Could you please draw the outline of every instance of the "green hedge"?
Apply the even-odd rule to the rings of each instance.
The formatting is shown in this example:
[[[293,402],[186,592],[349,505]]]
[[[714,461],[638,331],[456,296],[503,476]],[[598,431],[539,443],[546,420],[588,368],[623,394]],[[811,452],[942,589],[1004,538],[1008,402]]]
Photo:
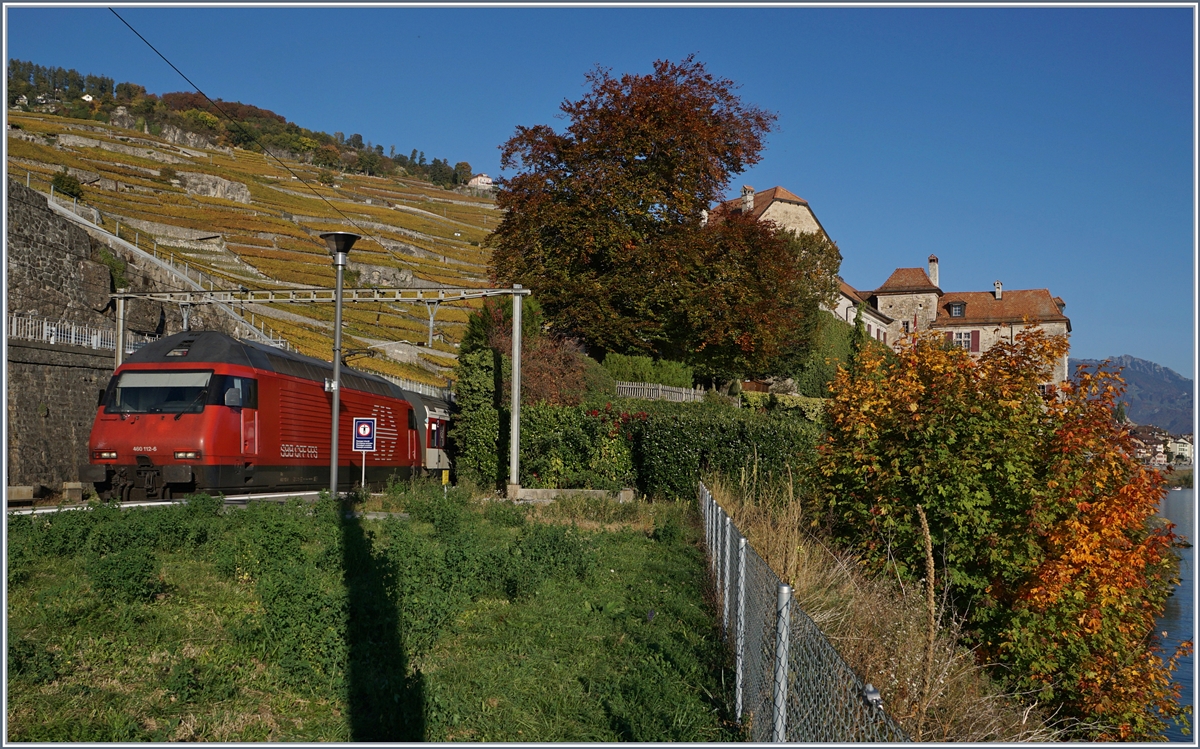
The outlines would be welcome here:
[[[739,480],[743,471],[780,476],[804,463],[812,454],[821,426],[801,409],[782,409],[765,413],[717,404],[614,399],[603,406],[597,404],[567,407],[541,405],[522,407],[520,485],[533,488],[597,488],[614,490],[631,485],[649,497],[690,498],[702,473],[710,470]],[[506,477],[490,478],[467,459],[486,453],[497,444],[497,433],[473,428],[458,435],[478,440],[477,444],[459,442],[464,455],[455,457],[459,476],[482,484],[499,486]],[[492,410],[487,418],[475,414],[471,423],[508,423],[508,412]],[[508,437],[507,429],[498,439],[502,464],[507,465]]]
[[[663,360],[656,361],[646,356],[633,356],[611,353],[605,356],[602,366],[616,381],[655,383],[669,386],[689,388],[693,386],[694,374],[692,368],[678,362]]]

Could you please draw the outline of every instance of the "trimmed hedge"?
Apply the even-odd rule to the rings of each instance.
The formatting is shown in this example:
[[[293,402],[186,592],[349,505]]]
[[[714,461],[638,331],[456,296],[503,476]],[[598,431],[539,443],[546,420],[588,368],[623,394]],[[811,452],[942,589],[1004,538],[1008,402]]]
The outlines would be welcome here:
[[[689,388],[693,386],[694,374],[693,369],[682,363],[665,360],[656,361],[646,356],[633,356],[610,353],[605,356],[602,366],[610,374],[613,379],[619,381],[653,383],[676,387]]]
[[[717,472],[738,481],[743,471],[780,476],[811,458],[820,429],[818,408],[779,409],[765,412],[732,408],[722,404],[615,399],[604,404],[564,407],[541,405],[522,408],[520,485],[535,488],[598,488],[614,490],[631,485],[647,496],[673,499],[690,497],[702,472]],[[483,444],[458,443],[468,457],[485,453],[495,442],[496,432],[460,430],[459,436],[472,435]],[[459,476],[486,485],[499,485],[499,481],[479,471],[460,455],[456,457]],[[500,453],[507,462],[508,430],[499,435]],[[506,410],[492,414],[491,423],[509,422]]]
[[[780,476],[806,462],[813,454],[823,415],[821,399],[768,397],[759,408],[737,408],[720,401],[682,403],[613,397],[593,390],[580,406],[522,405],[520,483],[523,487],[567,489],[584,488],[615,490],[634,486],[645,496],[671,498],[690,497],[702,472],[716,472],[739,481],[743,471]],[[502,384],[510,368],[508,358],[486,348],[459,356],[458,414],[451,424],[449,438],[457,478],[486,487],[502,487],[507,481],[510,411]]]

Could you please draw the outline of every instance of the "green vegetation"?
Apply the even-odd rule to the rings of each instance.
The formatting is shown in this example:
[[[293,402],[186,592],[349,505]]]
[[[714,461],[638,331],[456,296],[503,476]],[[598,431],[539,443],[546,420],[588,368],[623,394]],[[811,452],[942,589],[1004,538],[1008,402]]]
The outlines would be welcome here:
[[[862,557],[864,570],[914,583],[937,577],[937,587],[981,659],[996,664],[995,675],[1008,691],[1025,694],[1069,724],[1069,737],[1093,740],[1154,740],[1171,720],[1186,723],[1189,709],[1179,704],[1179,686],[1169,676],[1193,645],[1188,641],[1172,652],[1159,642],[1155,625],[1177,576],[1173,533],[1154,521],[1163,492],[1163,476],[1138,464],[1129,434],[1113,417],[1122,386],[1115,373],[1082,368],[1053,395],[1041,392],[1045,373],[1067,353],[1067,339],[1032,328],[1020,332],[1013,343],[999,343],[975,359],[936,332],[920,334],[889,358],[865,346],[850,371],[840,371],[826,409],[828,433],[818,460],[823,504],[814,518],[843,547]]]
[[[609,353],[601,364],[614,380],[632,382],[656,383],[669,386],[685,388],[692,388],[694,376],[692,368],[680,363],[666,360],[656,360],[646,356],[631,356],[614,353]]]
[[[584,97],[561,104],[566,129],[560,133],[547,126],[520,127],[502,147],[502,166],[517,172],[502,185],[496,200],[505,217],[485,243],[493,249],[490,274],[502,283],[519,282],[539,295],[549,322],[561,333],[577,339],[600,359],[612,352],[687,363],[703,378],[730,380],[773,374],[808,350],[819,307],[836,299],[840,251],[822,232],[797,235],[723,204],[717,205],[732,178],[757,162],[776,115],[740,101],[733,81],[714,77],[691,55],[679,62],[655,61],[652,74],[614,76],[601,67],[588,74]]]
[[[419,482],[393,486],[383,499],[384,509],[408,511],[409,519],[359,520],[334,502],[253,503],[243,510],[223,508],[219,500],[201,496],[177,507],[123,510],[106,505],[42,516],[8,518],[8,738],[18,741],[135,741],[158,740],[281,741],[419,740],[572,741],[644,740],[735,741],[721,711],[724,654],[705,603],[704,565],[687,505],[577,501],[536,511],[505,503],[472,501],[466,491]]]
[[[1174,469],[1166,476],[1166,486],[1173,488],[1176,487],[1189,488],[1193,488],[1193,469]]]
[[[77,178],[69,174],[66,167],[55,175],[51,182],[54,189],[59,193],[65,196],[79,199],[83,198],[83,192],[81,183]]]

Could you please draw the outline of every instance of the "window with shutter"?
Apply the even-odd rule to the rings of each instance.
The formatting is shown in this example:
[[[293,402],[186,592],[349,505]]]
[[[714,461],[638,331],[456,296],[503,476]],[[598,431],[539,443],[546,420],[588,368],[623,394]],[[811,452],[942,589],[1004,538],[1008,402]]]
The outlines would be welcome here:
[[[974,330],[970,332],[970,352],[980,352],[980,330]]]

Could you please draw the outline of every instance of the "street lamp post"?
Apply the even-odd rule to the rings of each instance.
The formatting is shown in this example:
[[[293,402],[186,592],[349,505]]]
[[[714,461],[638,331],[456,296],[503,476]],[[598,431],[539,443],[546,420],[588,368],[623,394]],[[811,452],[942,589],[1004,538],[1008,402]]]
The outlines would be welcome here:
[[[333,378],[329,388],[332,393],[332,424],[330,458],[330,496],[336,499],[338,495],[338,449],[339,427],[340,384],[343,273],[349,252],[359,235],[347,232],[330,232],[319,235],[326,241],[336,269],[334,337],[333,358]]]

